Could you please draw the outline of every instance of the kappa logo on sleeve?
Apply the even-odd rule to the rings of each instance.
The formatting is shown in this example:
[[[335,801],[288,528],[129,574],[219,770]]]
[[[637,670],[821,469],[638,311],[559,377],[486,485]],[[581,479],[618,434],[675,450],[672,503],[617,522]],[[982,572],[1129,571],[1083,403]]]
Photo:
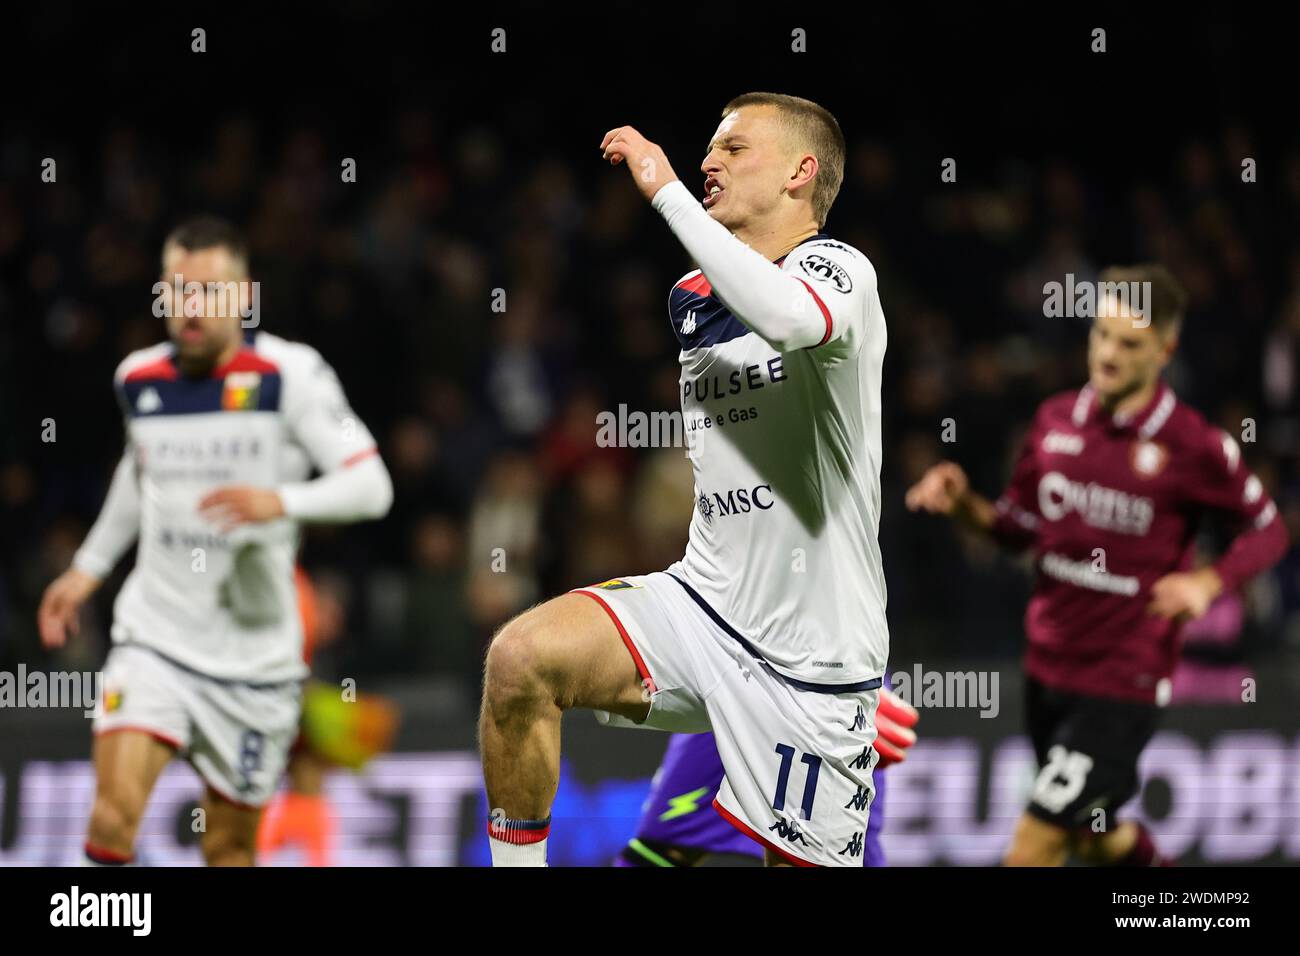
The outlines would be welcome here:
[[[137,399],[136,406],[136,410],[140,415],[149,414],[157,411],[162,408],[162,401],[156,389],[152,387],[147,387],[140,392]]]

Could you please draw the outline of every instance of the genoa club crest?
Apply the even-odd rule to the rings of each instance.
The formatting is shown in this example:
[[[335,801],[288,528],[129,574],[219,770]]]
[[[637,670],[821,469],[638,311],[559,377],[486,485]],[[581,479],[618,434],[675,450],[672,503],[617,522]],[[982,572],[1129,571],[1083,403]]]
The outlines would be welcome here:
[[[258,408],[261,382],[261,374],[256,372],[232,372],[226,375],[222,399],[222,409],[228,411],[253,410]]]

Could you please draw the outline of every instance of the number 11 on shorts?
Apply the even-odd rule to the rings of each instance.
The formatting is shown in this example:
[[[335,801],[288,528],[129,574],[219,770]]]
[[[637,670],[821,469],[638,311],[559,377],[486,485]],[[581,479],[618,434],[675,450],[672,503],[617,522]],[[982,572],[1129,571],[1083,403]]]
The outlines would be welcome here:
[[[822,761],[821,757],[806,753],[801,756],[801,760],[808,768],[801,807],[802,819],[807,820],[811,819],[818,777]],[[786,744],[777,744],[774,751],[782,756],[773,804],[773,810],[780,811],[784,810],[789,775],[796,748]]]

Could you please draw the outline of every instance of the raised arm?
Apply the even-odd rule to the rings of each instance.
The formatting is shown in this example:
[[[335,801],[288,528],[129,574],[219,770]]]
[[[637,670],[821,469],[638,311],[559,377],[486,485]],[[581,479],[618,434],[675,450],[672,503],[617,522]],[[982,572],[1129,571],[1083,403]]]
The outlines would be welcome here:
[[[794,272],[787,272],[734,236],[727,228],[710,217],[696,197],[678,179],[657,191],[652,203],[712,285],[714,294],[747,326],[778,351],[784,352],[823,345],[840,338],[853,339],[859,331],[867,302],[876,286],[875,272],[865,258],[835,243],[811,244],[792,253],[800,257]]]

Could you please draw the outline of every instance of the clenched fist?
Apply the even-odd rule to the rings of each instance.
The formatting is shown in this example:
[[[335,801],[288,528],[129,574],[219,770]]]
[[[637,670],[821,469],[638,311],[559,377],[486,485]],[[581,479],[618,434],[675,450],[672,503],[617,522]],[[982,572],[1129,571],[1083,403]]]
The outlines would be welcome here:
[[[951,517],[960,506],[969,489],[969,480],[963,469],[955,462],[945,461],[931,467],[906,493],[905,502],[908,509],[914,511],[920,510]]]
[[[661,187],[678,179],[661,148],[648,140],[632,126],[620,126],[606,133],[601,144],[602,156],[614,166],[625,161],[638,188],[647,200],[651,200]]]

